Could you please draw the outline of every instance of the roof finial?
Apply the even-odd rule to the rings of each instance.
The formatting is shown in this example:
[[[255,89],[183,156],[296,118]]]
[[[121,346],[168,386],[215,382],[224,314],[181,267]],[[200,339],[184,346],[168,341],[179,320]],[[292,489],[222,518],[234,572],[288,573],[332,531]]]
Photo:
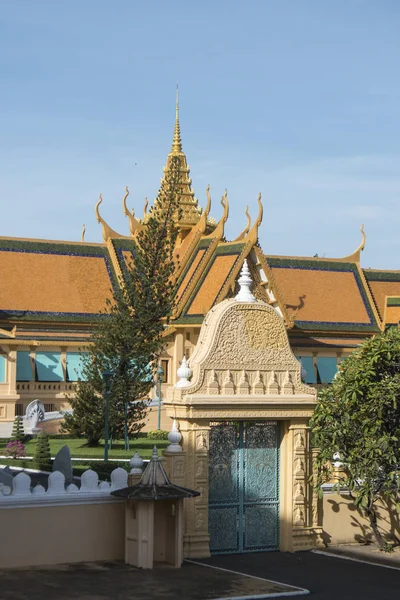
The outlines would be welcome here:
[[[241,302],[247,302],[252,303],[256,302],[256,299],[250,290],[250,287],[253,282],[250,275],[250,271],[248,265],[247,259],[245,259],[243,265],[238,282],[241,288],[235,298],[236,301]]]
[[[176,92],[176,113],[174,133],[173,139],[172,150],[173,153],[182,153],[182,147],[180,130],[179,117],[179,89],[177,83]]]
[[[86,229],[85,224],[82,225],[81,242],[83,243],[85,240],[84,241]]]

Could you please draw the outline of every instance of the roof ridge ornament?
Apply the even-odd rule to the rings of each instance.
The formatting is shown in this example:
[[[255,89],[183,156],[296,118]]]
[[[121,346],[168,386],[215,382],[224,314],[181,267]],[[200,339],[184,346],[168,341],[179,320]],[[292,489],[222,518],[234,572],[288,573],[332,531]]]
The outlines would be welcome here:
[[[364,229],[364,224],[362,224],[360,228],[360,233],[361,231],[362,238],[361,242],[357,248],[354,253],[341,259],[340,260],[344,262],[355,262],[360,263],[360,258],[361,252],[365,249],[366,241],[366,235]]]
[[[251,277],[247,259],[245,259],[240,274],[238,281],[240,288],[238,293],[235,298],[236,302],[241,302],[252,303],[256,302],[256,297],[250,292],[250,286],[254,283]]]
[[[110,239],[116,239],[125,238],[127,237],[118,233],[110,227],[107,223],[101,216],[99,211],[99,207],[103,200],[102,194],[100,194],[99,199],[95,207],[95,211],[97,222],[102,224],[102,233],[104,242],[106,242]]]
[[[246,226],[240,234],[234,241],[235,242],[237,242],[243,240],[250,230],[251,224],[251,217],[248,210],[250,208],[247,206],[246,205],[245,214],[247,218],[247,224]]]
[[[131,236],[134,237],[140,228],[140,223],[135,217],[135,213],[134,209],[130,212],[127,206],[126,200],[129,195],[129,189],[127,185],[125,189],[125,194],[122,200],[122,205],[124,214],[129,220],[129,227]]]

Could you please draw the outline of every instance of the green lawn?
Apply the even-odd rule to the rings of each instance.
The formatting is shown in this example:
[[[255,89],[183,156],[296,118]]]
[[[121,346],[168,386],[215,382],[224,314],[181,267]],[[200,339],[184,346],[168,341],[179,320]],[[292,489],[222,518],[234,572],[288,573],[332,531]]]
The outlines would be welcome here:
[[[143,459],[151,458],[152,450],[155,444],[160,452],[169,445],[168,440],[153,440],[143,437],[130,441],[130,451],[124,451],[124,441],[119,441],[113,442],[111,450],[109,450],[109,458],[120,459],[131,459],[136,450]],[[54,457],[63,445],[68,445],[70,449],[72,458],[97,458],[102,459],[104,456],[104,442],[102,441],[100,446],[96,447],[87,447],[85,439],[62,439],[58,438],[54,439],[50,438],[50,443],[51,455]],[[25,444],[27,456],[33,456],[35,451],[36,440],[33,439]],[[3,454],[7,443],[5,440],[0,443],[0,454]],[[3,465],[5,460],[0,460]]]

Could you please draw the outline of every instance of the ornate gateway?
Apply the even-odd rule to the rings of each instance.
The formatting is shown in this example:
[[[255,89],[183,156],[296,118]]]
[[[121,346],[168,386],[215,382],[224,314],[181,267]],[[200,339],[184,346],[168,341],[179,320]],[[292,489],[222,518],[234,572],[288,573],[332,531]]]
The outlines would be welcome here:
[[[228,553],[261,551],[278,549],[279,543],[279,482],[278,427],[276,422],[228,422],[224,423],[213,423],[210,432],[209,471],[209,517],[210,551],[214,553]]]
[[[308,423],[317,401],[316,391],[301,382],[301,365],[291,351],[282,317],[270,305],[256,300],[249,290],[251,281],[245,264],[239,280],[241,290],[235,299],[223,301],[212,308],[205,318],[195,350],[181,373],[182,377],[174,389],[170,389],[165,403],[169,415],[178,422],[183,446],[165,453],[174,483],[199,491],[201,496],[187,503],[183,541],[185,556],[193,558],[205,557],[212,553],[230,553],[280,549],[292,551],[311,548],[321,543],[321,515],[318,497],[311,487],[309,478],[312,472],[312,453]]]

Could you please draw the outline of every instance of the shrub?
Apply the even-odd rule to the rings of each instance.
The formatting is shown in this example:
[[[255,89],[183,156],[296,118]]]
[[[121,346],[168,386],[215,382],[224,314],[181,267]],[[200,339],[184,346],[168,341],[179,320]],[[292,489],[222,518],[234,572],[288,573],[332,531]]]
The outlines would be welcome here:
[[[49,437],[46,432],[42,431],[37,437],[35,450],[34,457],[34,463],[36,468],[42,470],[51,470],[51,454],[50,450]]]
[[[152,430],[154,431],[149,431],[147,434],[147,438],[153,440],[168,440],[168,433],[170,432],[163,430]]]
[[[24,430],[23,421],[22,417],[18,416],[16,416],[14,420],[11,436],[11,441],[16,440],[22,442],[24,441],[25,435]]]
[[[4,451],[4,455],[13,459],[18,459],[26,457],[26,450],[24,444],[19,440],[13,440],[8,443]]]

